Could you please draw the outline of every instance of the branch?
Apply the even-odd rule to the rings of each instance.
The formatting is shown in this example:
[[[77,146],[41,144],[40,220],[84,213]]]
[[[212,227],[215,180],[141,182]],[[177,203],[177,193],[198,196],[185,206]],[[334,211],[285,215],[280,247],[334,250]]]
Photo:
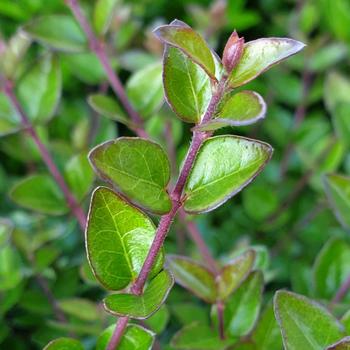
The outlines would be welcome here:
[[[67,204],[71,210],[72,214],[76,217],[80,226],[83,231],[85,230],[86,218],[84,212],[75,198],[70,191],[63,177],[59,171],[53,160],[51,155],[45,145],[41,141],[38,134],[35,130],[17,98],[14,91],[13,83],[9,80],[2,78],[3,82],[3,89],[5,94],[11,102],[13,106],[19,115],[24,129],[31,137],[38,148],[42,158],[52,176],[62,191],[66,200]]]

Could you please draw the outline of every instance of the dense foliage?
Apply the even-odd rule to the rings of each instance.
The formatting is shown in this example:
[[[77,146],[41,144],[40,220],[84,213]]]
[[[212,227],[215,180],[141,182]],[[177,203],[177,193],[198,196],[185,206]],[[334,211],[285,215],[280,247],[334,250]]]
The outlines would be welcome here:
[[[301,350],[348,349],[350,345],[350,253],[350,89],[349,66],[350,36],[350,4],[348,0],[261,1],[229,0],[206,1],[84,0],[1,0],[0,5],[0,193],[0,349],[158,349]]]

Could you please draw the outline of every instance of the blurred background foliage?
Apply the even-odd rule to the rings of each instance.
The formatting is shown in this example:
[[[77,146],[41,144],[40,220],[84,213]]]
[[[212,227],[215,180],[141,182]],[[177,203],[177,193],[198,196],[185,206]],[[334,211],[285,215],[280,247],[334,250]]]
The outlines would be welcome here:
[[[252,245],[258,253],[259,267],[264,271],[266,284],[264,301],[268,302],[276,289],[285,288],[318,299],[331,299],[350,271],[349,211],[350,181],[345,176],[350,176],[350,2],[346,0],[219,0],[215,1],[161,0],[119,0],[112,14],[111,25],[106,37],[106,44],[114,67],[124,82],[132,86],[132,76],[149,65],[161,61],[162,47],[150,32],[158,25],[178,18],[188,23],[203,35],[214,49],[221,52],[228,37],[235,28],[247,41],[266,36],[288,36],[308,44],[302,53],[266,73],[246,88],[258,91],[269,103],[266,119],[252,127],[221,130],[220,133],[242,134],[268,142],[275,148],[274,156],[264,172],[248,188],[214,212],[193,218],[216,258],[223,261]],[[8,121],[11,109],[2,94],[0,100],[0,217],[0,349],[40,349],[51,339],[72,333],[80,336],[88,350],[94,348],[96,336],[114,320],[105,313],[99,303],[105,292],[96,284],[87,265],[81,232],[74,218],[69,216],[60,196],[52,185],[35,146],[23,131],[18,132],[18,124]],[[72,48],[66,52],[51,51],[44,45],[29,42],[20,30],[36,23],[44,16],[62,14],[73,18],[62,0],[0,0],[0,64],[19,84],[18,93],[24,106],[30,111],[39,134],[52,153],[60,169],[68,174],[67,179],[86,209],[94,180],[86,155],[93,146],[109,139],[132,133],[112,115],[99,116],[89,105],[86,96],[102,92],[110,93],[103,70],[93,54]],[[165,349],[172,349],[166,345],[176,330],[194,320],[208,324],[209,307],[177,286],[171,292],[167,304],[147,325],[161,333],[160,340]],[[190,127],[180,122],[164,103],[160,108],[147,115],[146,126],[152,137],[169,149],[169,134],[176,148],[176,161],[179,166],[190,140]],[[176,222],[166,242],[166,252],[180,253],[200,259],[195,246],[185,235],[186,228]],[[37,186],[40,214],[32,211],[35,206],[23,187],[18,192],[8,190],[29,176]],[[146,96],[135,96],[137,105],[163,90],[155,78],[151,90],[141,89]],[[53,306],[57,302],[70,323],[57,321]],[[52,21],[45,30],[60,31],[68,36],[73,34],[69,25],[57,29]],[[48,187],[52,197],[44,205],[39,195],[43,187]],[[80,1],[86,13],[91,16],[95,0]],[[332,271],[338,272],[328,289],[322,283]],[[42,289],[42,278],[47,281],[54,296]],[[320,251],[329,263],[320,268]],[[17,62],[16,54],[22,50],[26,53]],[[326,178],[328,173],[338,173],[343,175]],[[339,308],[346,311],[348,298]],[[4,49],[12,45],[14,54]]]

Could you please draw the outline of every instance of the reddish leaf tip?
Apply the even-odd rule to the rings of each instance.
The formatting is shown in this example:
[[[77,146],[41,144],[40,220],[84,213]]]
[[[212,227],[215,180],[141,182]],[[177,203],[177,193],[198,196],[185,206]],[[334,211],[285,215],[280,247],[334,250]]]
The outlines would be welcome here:
[[[244,42],[244,38],[242,37],[240,38],[238,34],[235,30],[231,35],[226,44],[225,49],[224,47],[223,57],[222,61],[224,66],[228,73],[232,71],[232,70],[238,63],[243,53]]]

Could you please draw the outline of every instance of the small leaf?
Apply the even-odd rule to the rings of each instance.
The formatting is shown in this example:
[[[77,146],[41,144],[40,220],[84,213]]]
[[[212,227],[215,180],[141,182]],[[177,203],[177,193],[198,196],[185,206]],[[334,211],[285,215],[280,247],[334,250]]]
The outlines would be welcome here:
[[[184,207],[185,211],[189,213],[200,213],[209,211],[216,208],[240,191],[254,179],[262,170],[271,156],[272,152],[271,146],[262,142],[241,137],[228,135],[211,137],[203,143],[196,158],[192,169],[186,184],[184,192],[186,200]]]
[[[20,257],[17,251],[10,245],[6,245],[0,248],[0,291],[7,291],[17,287],[21,282],[23,278],[23,273],[21,267],[21,262]]]
[[[327,350],[350,350],[350,337],[348,336],[333,344],[326,349]]]
[[[78,298],[72,298],[59,301],[59,306],[65,314],[71,315],[85,321],[94,321],[100,319],[100,313],[98,307],[92,302],[86,299]]]
[[[155,63],[147,66],[134,73],[127,82],[126,87],[126,91],[130,101],[135,109],[146,119],[158,110],[163,102],[164,97],[162,79],[162,65],[159,63]]]
[[[96,31],[99,35],[103,35],[107,32],[112,20],[114,13],[114,11],[119,1],[120,0],[97,0],[94,8],[93,17],[93,24]]]
[[[286,38],[263,38],[248,42],[244,46],[243,54],[237,66],[234,68],[229,76],[228,81],[229,85],[233,88],[246,84],[274,65],[303,49],[305,45],[298,41]]]
[[[57,339],[52,341],[48,344],[45,346],[44,350],[84,350],[84,348],[80,342],[74,339],[70,338],[59,338]]]
[[[49,15],[37,19],[23,27],[25,32],[26,32],[35,40],[54,49],[69,52],[83,52],[87,47],[87,41],[81,29],[72,17],[63,15]]]
[[[313,278],[315,294],[319,298],[328,300],[333,298],[334,296],[350,274],[350,267],[349,263],[350,259],[350,246],[344,240],[338,239],[332,239],[327,242],[318,255],[313,268]]]
[[[265,117],[266,109],[266,105],[262,97],[258,93],[251,91],[243,91],[236,93],[231,93],[224,97],[223,102],[219,106],[214,119],[210,120],[210,121],[195,128],[196,130],[207,131],[211,131],[227,126],[240,126],[249,125],[254,123]]]
[[[350,80],[346,77],[338,72],[332,71],[327,74],[325,81],[324,88],[324,100],[327,107],[330,112],[334,112],[337,107],[341,104],[345,103],[346,104],[350,104]]]
[[[179,118],[186,122],[193,123],[198,123],[204,114],[211,99],[211,86],[209,78],[201,67],[191,61],[189,57],[184,54],[177,48],[166,46],[164,54],[163,79],[165,93],[167,101]]]
[[[350,227],[350,177],[342,175],[335,174],[331,174],[326,176],[325,181],[325,188],[328,199],[337,218],[341,224],[345,227]]]
[[[100,94],[92,94],[94,95],[89,95],[88,100],[89,105],[98,113],[105,117],[119,122],[128,126],[133,127],[133,123],[128,119],[123,111],[117,102],[112,98],[106,95]]]
[[[158,37],[158,39],[165,43],[178,48],[183,52],[193,61],[201,66],[207,73],[211,78],[216,80],[215,75],[215,66],[211,51],[202,37],[191,28],[187,26],[186,27],[182,21],[180,25],[166,25],[160,26],[154,30],[154,34]]]
[[[144,321],[145,325],[156,333],[162,333],[166,327],[169,320],[170,316],[169,310],[165,304],[163,304],[158,311],[157,311],[150,317]]]
[[[99,187],[94,192],[91,200],[86,235],[86,242],[88,259],[96,277],[105,288],[112,290],[120,290],[124,288],[137,278],[154,238],[155,232],[155,227],[152,221],[142,212],[128,203],[111,190],[104,187]],[[163,253],[161,252],[153,268],[152,274],[153,276],[162,268],[163,260]]]
[[[236,340],[232,339],[221,340],[216,330],[214,330],[209,326],[196,323],[191,324],[186,326],[176,333],[173,337],[171,341],[171,345],[176,349],[189,350],[221,350],[226,349],[228,345],[233,344]]]
[[[170,211],[171,207],[171,200],[166,190],[170,177],[170,166],[169,161],[165,152],[158,144],[151,141],[139,138],[122,137],[112,141],[108,141],[94,148],[89,155],[90,160],[97,174],[103,179],[114,185],[129,198],[139,205],[148,210],[158,214],[164,214]]]
[[[13,223],[9,220],[5,218],[0,218],[0,248],[7,244],[9,240],[14,227]]]
[[[247,335],[252,330],[259,315],[262,300],[263,282],[263,274],[259,271],[253,271],[247,278],[226,302],[224,312],[224,318],[225,332],[232,337],[238,337]],[[217,322],[216,316],[217,314],[216,307],[214,304],[212,312],[215,321]]]
[[[284,348],[287,350],[298,350],[302,349],[315,350],[322,350],[343,337],[344,331],[342,325],[323,306],[303,296],[293,293],[285,291],[278,291],[275,295],[274,302],[275,314],[280,327],[283,339]]]
[[[350,120],[349,116],[350,114],[350,103],[341,103],[336,108],[335,106],[334,111],[331,116],[335,131],[340,140],[348,147],[350,146]]]
[[[148,350],[152,349],[153,343],[155,338],[155,334],[149,330],[139,325],[133,324],[129,324],[126,329],[120,342],[118,346],[118,350]],[[97,341],[96,350],[106,350],[113,333],[116,326],[112,325],[106,329],[102,332]]]
[[[218,297],[222,300],[228,298],[230,294],[236,290],[247,276],[251,270],[253,266],[255,258],[255,252],[252,250],[248,250],[231,261],[230,263],[225,265],[221,270],[219,275],[216,280],[218,287]]]
[[[231,35],[226,44],[224,49],[223,54],[222,62],[227,72],[230,73],[235,66],[237,65],[240,60],[243,53],[244,43],[244,38],[239,38],[239,37],[236,31],[234,31]]]
[[[41,175],[37,174],[25,178],[13,186],[9,194],[12,200],[19,205],[31,210],[50,215],[62,215],[68,212],[68,208],[63,193],[51,176],[42,174]]]
[[[126,294],[111,294],[104,299],[104,306],[107,311],[116,316],[125,316],[137,319],[146,319],[157,311],[164,303],[174,283],[173,276],[168,271],[164,270],[157,275],[157,276],[153,278],[145,288],[142,295]]]
[[[172,255],[168,257],[168,261],[169,267],[171,271],[174,276],[176,283],[187,289],[200,298],[209,303],[213,303],[216,302],[217,295],[215,277],[213,273],[209,269],[193,260],[186,257]]]

